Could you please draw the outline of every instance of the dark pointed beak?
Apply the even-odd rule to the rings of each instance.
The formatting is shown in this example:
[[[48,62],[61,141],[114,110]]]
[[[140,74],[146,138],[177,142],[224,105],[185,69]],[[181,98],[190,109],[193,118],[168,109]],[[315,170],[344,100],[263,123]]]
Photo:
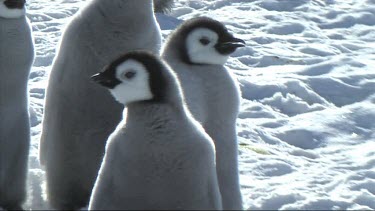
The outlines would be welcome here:
[[[226,55],[232,54],[238,48],[247,46],[244,40],[236,38],[233,38],[228,41],[220,43],[219,43],[215,46],[219,53]]]
[[[11,9],[20,9],[24,8],[25,4],[26,4],[26,0],[6,0],[4,3],[6,6],[7,7]]]
[[[113,83],[111,79],[107,77],[102,73],[97,73],[99,74],[96,74],[92,76],[91,75],[91,80],[94,82],[107,88],[112,88],[112,85]]]

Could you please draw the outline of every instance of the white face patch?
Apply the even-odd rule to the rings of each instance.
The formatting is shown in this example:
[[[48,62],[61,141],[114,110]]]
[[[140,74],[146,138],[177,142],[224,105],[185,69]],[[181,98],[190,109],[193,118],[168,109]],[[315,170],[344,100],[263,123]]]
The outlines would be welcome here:
[[[188,36],[186,42],[188,56],[193,63],[202,64],[224,65],[227,61],[230,55],[222,55],[216,50],[215,46],[218,42],[219,37],[218,34],[211,30],[204,28],[198,28],[191,32]]]
[[[25,8],[21,9],[11,9],[7,8],[5,4],[4,5],[5,0],[0,0],[0,17],[3,18],[10,19],[14,19],[19,18],[25,16],[26,12],[25,13]]]
[[[150,86],[149,79],[149,74],[145,67],[140,63],[132,59],[126,61],[120,65],[116,69],[116,78],[121,81],[121,84],[117,85],[114,89],[110,90],[112,95],[114,96],[117,101],[125,105],[132,102],[148,100],[152,99],[153,97]]]

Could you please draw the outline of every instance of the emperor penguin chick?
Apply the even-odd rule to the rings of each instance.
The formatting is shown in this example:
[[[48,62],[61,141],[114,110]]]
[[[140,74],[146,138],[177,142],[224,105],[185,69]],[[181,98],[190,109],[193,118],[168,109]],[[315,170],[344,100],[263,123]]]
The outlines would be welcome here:
[[[27,85],[29,73],[34,59],[34,51],[32,35],[30,25],[25,15],[25,0],[0,0],[0,207],[11,210],[14,209],[21,209],[23,203],[26,197],[26,185],[27,165],[30,141],[30,130],[28,102],[28,90]]]
[[[91,0],[73,19],[64,32],[57,55],[53,63],[46,94],[46,98],[40,147],[40,163],[45,166],[47,182],[47,197],[51,206],[56,209],[78,209],[87,206],[104,154],[106,141],[120,120],[123,106],[115,101],[106,90],[102,89],[90,81],[90,76],[98,72],[107,64],[124,53],[138,49],[150,50],[155,53],[160,53],[161,39],[160,29],[153,11],[153,0]]]
[[[168,39],[162,54],[162,58],[167,62],[178,75],[189,108],[195,118],[199,121],[215,143],[217,159],[217,172],[223,203],[223,210],[237,210],[242,209],[242,200],[239,183],[238,162],[238,148],[236,128],[236,121],[239,111],[240,97],[240,93],[238,85],[229,72],[224,66],[229,57],[237,48],[245,46],[245,42],[233,36],[222,23],[212,19],[204,17],[199,17],[187,21],[173,32]]]
[[[127,115],[110,137],[107,145],[105,157],[96,182],[91,199],[89,209],[94,210],[212,210],[222,209],[221,200],[215,166],[215,149],[212,141],[199,124],[193,118],[185,106],[177,78],[169,67],[157,57],[147,52],[132,52],[119,58],[112,63],[101,73],[93,76],[93,80],[109,89],[112,94],[118,101],[127,106]]]

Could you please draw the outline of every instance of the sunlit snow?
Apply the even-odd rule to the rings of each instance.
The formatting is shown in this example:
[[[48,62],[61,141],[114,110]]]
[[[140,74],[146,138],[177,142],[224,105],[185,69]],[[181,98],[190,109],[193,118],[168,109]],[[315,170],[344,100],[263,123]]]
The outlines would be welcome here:
[[[192,17],[205,15],[222,21],[238,37],[247,41],[247,47],[238,50],[226,65],[237,77],[240,83],[243,97],[241,111],[238,120],[238,134],[240,145],[240,169],[244,208],[249,209],[375,209],[375,0],[216,0],[180,0],[176,4],[171,15],[157,15],[165,38],[181,21]],[[36,47],[36,60],[30,76],[30,109],[32,124],[32,142],[29,165],[29,195],[25,209],[47,209],[44,190],[45,183],[44,172],[38,161],[38,147],[46,85],[50,69],[63,28],[77,11],[85,4],[84,0],[28,0],[28,16],[32,23]]]

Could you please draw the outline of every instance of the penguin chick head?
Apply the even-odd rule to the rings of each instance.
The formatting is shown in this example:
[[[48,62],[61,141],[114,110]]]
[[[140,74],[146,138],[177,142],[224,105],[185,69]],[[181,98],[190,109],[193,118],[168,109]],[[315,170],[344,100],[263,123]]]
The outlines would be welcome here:
[[[186,62],[194,64],[223,65],[227,62],[230,54],[234,53],[237,48],[245,46],[245,42],[241,39],[235,38],[221,22],[205,17],[198,17],[187,21],[179,27],[171,38],[170,42],[174,39],[179,39],[183,46],[179,46],[181,50],[182,57]]]
[[[25,8],[26,0],[0,0],[0,18],[12,19],[17,18],[23,17],[25,14]]]
[[[142,101],[161,101],[164,95],[164,91],[166,90],[165,80],[162,73],[163,63],[154,55],[148,52],[142,51],[136,51],[124,55],[118,58],[105,68],[102,72],[91,77],[93,81],[109,89],[111,93],[117,101],[125,105],[135,102]]]

